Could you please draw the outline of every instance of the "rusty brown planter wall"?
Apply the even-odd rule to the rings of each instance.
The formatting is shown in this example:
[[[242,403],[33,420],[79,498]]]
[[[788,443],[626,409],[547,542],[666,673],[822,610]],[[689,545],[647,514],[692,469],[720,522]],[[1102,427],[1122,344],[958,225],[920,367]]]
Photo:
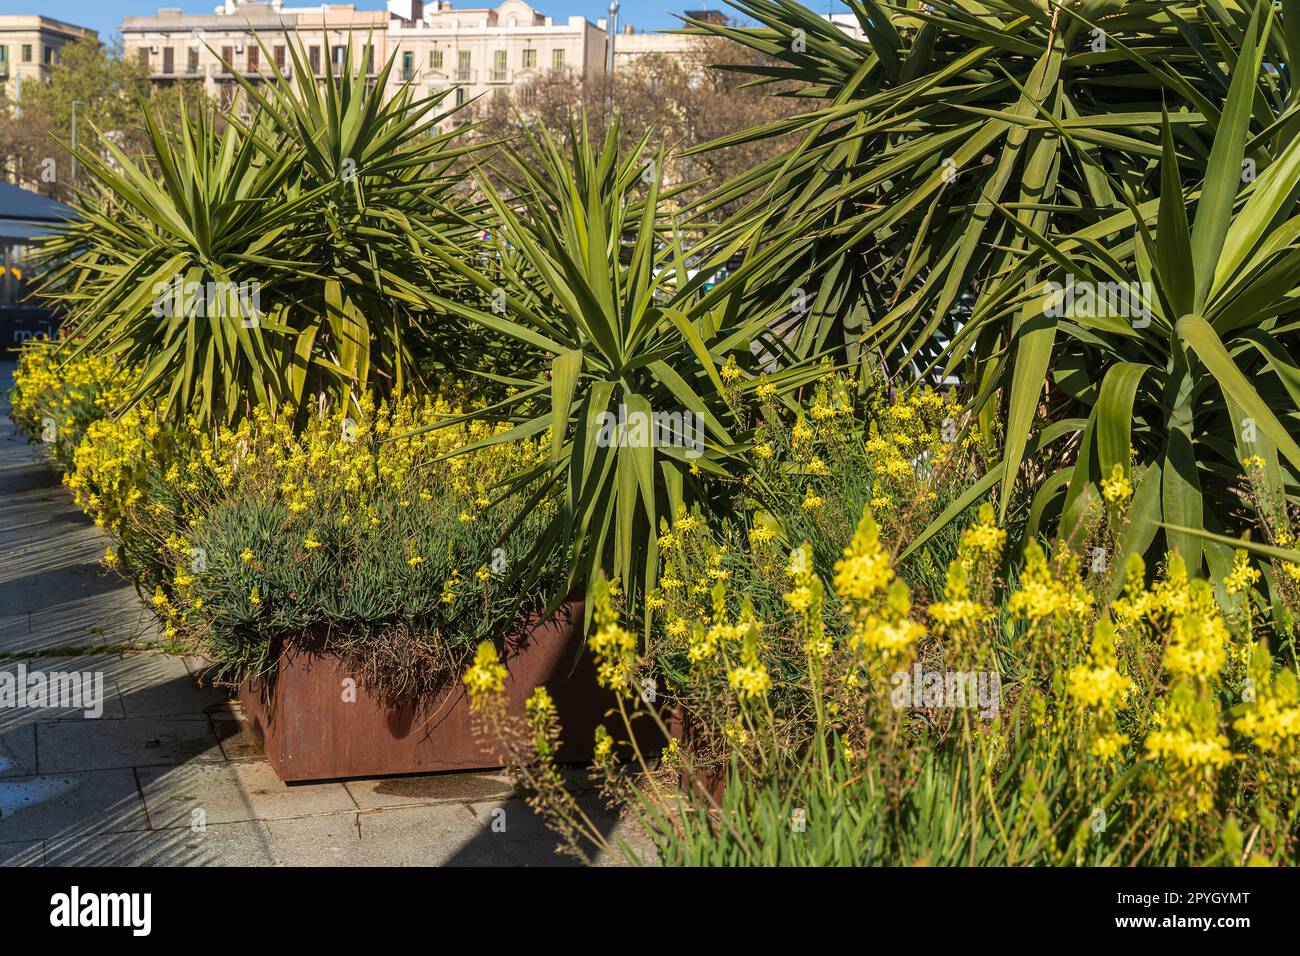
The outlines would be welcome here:
[[[262,680],[248,681],[240,687],[240,700],[254,729],[263,739],[267,758],[282,781],[290,782],[426,772],[493,768],[497,766],[471,728],[469,701],[459,680],[435,699],[416,706],[387,708],[357,685],[355,702],[344,702],[344,681],[351,676],[335,656],[311,650],[292,649],[281,652],[268,700]],[[590,655],[580,655],[583,602],[570,601],[544,625],[531,624],[506,641],[507,691],[511,713],[523,714],[525,699],[543,683],[553,696],[563,731],[563,745],[558,756],[564,763],[590,760],[594,731],[614,700],[597,686]],[[616,717],[606,722],[614,733]]]
[[[678,776],[678,784],[682,792],[720,805],[726,792],[728,779],[728,768],[725,766],[694,774],[683,768]],[[669,734],[681,743],[688,751],[692,744],[692,721],[682,705],[678,704],[672,709],[668,723]]]

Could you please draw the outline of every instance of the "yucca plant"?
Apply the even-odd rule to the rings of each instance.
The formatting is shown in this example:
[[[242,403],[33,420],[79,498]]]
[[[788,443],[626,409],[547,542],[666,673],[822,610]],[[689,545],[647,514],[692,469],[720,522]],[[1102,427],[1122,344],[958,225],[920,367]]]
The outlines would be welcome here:
[[[801,136],[800,146],[719,187],[697,211],[703,221],[724,204],[747,198],[744,214],[717,231],[721,259],[746,249],[751,296],[762,302],[802,305],[791,345],[798,356],[828,350],[853,362],[879,363],[889,375],[956,371],[979,387],[987,368],[1007,347],[1006,331],[1023,323],[1013,312],[958,339],[961,315],[973,300],[987,311],[989,281],[1010,269],[1027,230],[1054,237],[1105,221],[1122,205],[1114,183],[1155,186],[1162,109],[1167,108],[1183,153],[1183,174],[1195,180],[1203,174],[1252,3],[1228,4],[1086,2],[1078,5],[1026,0],[944,0],[907,6],[847,0],[865,37],[859,40],[795,0],[734,0],[738,10],[760,26],[738,27],[691,20],[691,32],[722,36],[781,61],[778,67],[727,66],[752,76],[754,84],[785,84],[810,110],[703,148],[785,134]],[[1255,149],[1268,154],[1296,130],[1289,71],[1257,76]],[[1271,58],[1289,63],[1300,61],[1300,4],[1282,3],[1285,28],[1268,37]],[[1016,420],[1007,431],[1024,433],[1028,423]],[[1038,276],[1024,275],[1024,289],[1037,285]],[[1013,213],[1012,219],[997,214],[999,203]]]
[[[1143,465],[1122,550],[1142,552],[1151,547],[1163,522],[1169,548],[1179,550],[1191,569],[1200,568],[1203,552],[1216,575],[1228,573],[1232,550],[1195,532],[1236,533],[1248,525],[1233,487],[1244,485],[1245,462],[1258,456],[1268,485],[1294,501],[1300,457],[1300,379],[1297,290],[1300,285],[1300,219],[1296,206],[1300,142],[1291,138],[1270,155],[1271,136],[1250,134],[1271,20],[1267,15],[1249,23],[1201,183],[1184,190],[1187,163],[1171,116],[1163,124],[1158,197],[1115,180],[1108,170],[1099,169],[1126,207],[1104,222],[1056,240],[1016,223],[1032,249],[1006,277],[990,284],[990,300],[1014,301],[1022,321],[1005,358],[989,365],[989,381],[1009,394],[1009,420],[1028,425],[1039,415],[1047,375],[1047,420],[1083,420],[1075,462],[1044,479],[1033,507],[1033,527],[1054,498],[1061,508],[1061,534],[1076,538],[1090,505],[1100,503],[1100,483],[1118,469],[1129,479],[1131,464]],[[1022,461],[1028,430],[1008,427],[1001,498],[1005,506]],[[1018,295],[1024,276],[1050,269],[1056,283]],[[1002,324],[992,311],[975,310],[969,334],[979,336],[984,326]],[[1071,285],[1086,293],[1086,303],[1073,308],[1061,298],[1074,296]]]
[[[332,58],[326,58],[323,84],[314,77],[301,39],[285,36],[294,79],[275,71],[269,84],[254,83],[232,68],[248,97],[280,137],[265,144],[271,150],[286,142],[297,148],[296,185],[302,191],[324,190],[305,235],[307,268],[298,294],[298,307],[324,316],[322,350],[361,389],[377,377],[385,389],[403,392],[413,376],[416,355],[428,355],[435,367],[451,368],[463,328],[450,315],[429,313],[424,291],[432,289],[445,296],[456,296],[459,277],[438,267],[438,260],[416,250],[431,244],[466,256],[485,227],[483,203],[472,200],[458,162],[484,147],[460,145],[468,128],[451,120],[459,108],[446,105],[449,89],[418,98],[411,80],[387,98],[385,92],[396,60],[393,54],[372,77],[367,62],[372,49],[368,42],[355,65],[350,37],[337,73]],[[267,63],[272,53],[258,36]]]
[[[865,1],[850,3],[869,42],[857,40],[790,0],[742,0],[741,8],[764,24],[756,29],[694,23],[696,31],[722,34],[786,60],[755,81],[803,80],[792,94],[824,103],[801,117],[746,134],[752,137],[797,130],[805,136],[800,148],[717,190],[713,204],[751,196],[748,214],[717,231],[725,255],[745,246],[750,294],[758,301],[784,298],[794,286],[816,295],[792,342],[796,355],[829,349],[851,361],[878,361],[888,374],[959,374],[986,429],[1005,420],[1004,459],[930,527],[936,530],[997,483],[1004,514],[1025,461],[1052,448],[1065,467],[1045,475],[1028,519],[1031,532],[1060,506],[1066,538],[1074,538],[1099,482],[1119,463],[1128,476],[1130,437],[1145,469],[1124,546],[1141,551],[1154,545],[1159,520],[1171,527],[1169,541],[1196,565],[1202,554],[1198,533],[1235,531],[1231,486],[1241,476],[1236,443],[1255,433],[1261,458],[1294,452],[1295,403],[1289,224],[1295,201],[1290,149],[1300,119],[1288,65],[1300,56],[1300,4],[1123,4],[968,3],[952,0],[906,10]],[[1102,309],[1086,319],[1051,317],[1045,283],[1069,277],[1089,283],[1154,285],[1159,292],[1132,300],[1150,313],[1148,326]],[[1198,208],[1187,265],[1171,254],[1188,203]],[[1281,491],[1284,470],[1270,463],[1269,478]],[[1202,501],[1208,491],[1219,506],[1207,520]]]
[[[150,150],[144,161],[132,160],[106,137],[80,154],[93,185],[75,202],[81,220],[62,229],[44,250],[55,266],[45,290],[68,305],[68,328],[85,349],[109,353],[143,369],[134,397],[161,397],[168,414],[229,421],[256,403],[298,405],[311,394],[401,393],[416,379],[415,356],[438,346],[438,322],[412,288],[433,287],[454,298],[456,277],[430,272],[417,244],[434,242],[460,249],[481,228],[475,204],[457,195],[447,166],[462,154],[451,134],[438,134],[440,96],[416,101],[407,89],[385,101],[383,88],[392,60],[371,84],[364,65],[326,76],[322,93],[297,47],[293,80],[279,76],[268,90],[245,82],[252,116],[244,121],[238,100],[226,114],[205,108],[192,123],[183,111],[178,129],[162,129],[144,107]]]
[[[319,197],[309,192],[288,199],[293,177],[293,154],[271,155],[234,125],[223,123],[211,109],[202,109],[193,124],[183,110],[177,130],[163,130],[144,112],[154,168],[132,161],[106,136],[99,137],[107,157],[86,149],[79,158],[94,185],[73,202],[79,218],[64,227],[41,250],[57,266],[46,281],[45,294],[62,300],[68,311],[65,327],[86,349],[117,356],[124,365],[142,368],[135,395],[158,394],[180,415],[192,410],[203,417],[230,415],[246,401],[280,401],[291,395],[287,371],[293,368],[294,346],[280,310],[263,299],[231,302],[224,292],[210,309],[208,282],[227,290],[255,282],[269,286],[292,276],[297,264],[274,253],[296,217]]]
[[[1126,241],[1103,241],[1098,227],[1055,242],[1030,233],[1031,261],[1042,259],[1090,287],[1135,290],[1126,303],[1106,295],[1081,316],[1051,305],[1058,295],[1039,295],[1022,306],[1026,324],[1001,372],[1010,394],[1010,415],[1031,421],[1043,391],[1044,361],[1052,371],[1054,406],[1087,410],[1088,418],[1074,470],[1047,481],[1038,505],[1065,489],[1061,532],[1071,536],[1099,483],[1118,466],[1127,477],[1132,447],[1145,470],[1136,488],[1126,550],[1146,550],[1164,521],[1169,542],[1193,568],[1200,567],[1203,541],[1180,528],[1236,533],[1231,487],[1241,483],[1245,459],[1262,458],[1267,482],[1282,494],[1300,471],[1300,369],[1296,357],[1296,290],[1300,285],[1300,219],[1296,206],[1300,140],[1290,139],[1252,176],[1262,138],[1249,131],[1271,18],[1249,24],[1203,181],[1184,196],[1182,166],[1172,124],[1164,122],[1159,199],[1130,193],[1126,211],[1114,217]],[[1205,551],[1218,575],[1231,566],[1231,550],[1214,543]],[[1006,476],[1017,474],[1022,447],[1008,428]]]
[[[569,554],[567,579],[556,600],[575,588],[589,587],[602,569],[620,578],[632,599],[654,580],[660,520],[699,504],[711,515],[727,509],[727,489],[717,481],[736,473],[737,455],[751,439],[749,427],[730,402],[755,386],[749,342],[770,318],[759,313],[737,322],[734,302],[721,287],[702,297],[689,292],[680,238],[664,222],[669,210],[662,181],[663,155],[648,152],[649,131],[629,150],[619,151],[617,120],[601,141],[593,141],[584,120],[565,147],[544,131],[533,139],[528,154],[508,145],[504,151],[518,178],[507,196],[485,180],[480,185],[499,221],[495,259],[480,266],[465,263],[448,250],[431,246],[430,252],[479,288],[482,300],[470,305],[431,294],[430,302],[479,327],[487,342],[514,349],[516,367],[494,369],[491,376],[515,390],[511,397],[477,414],[516,423],[492,442],[549,433],[550,459],[499,490],[502,495],[525,490],[538,499],[559,492],[564,506],[528,555],[510,557],[516,573],[532,576],[556,552]],[[796,370],[772,378],[773,387],[789,389],[817,374]]]

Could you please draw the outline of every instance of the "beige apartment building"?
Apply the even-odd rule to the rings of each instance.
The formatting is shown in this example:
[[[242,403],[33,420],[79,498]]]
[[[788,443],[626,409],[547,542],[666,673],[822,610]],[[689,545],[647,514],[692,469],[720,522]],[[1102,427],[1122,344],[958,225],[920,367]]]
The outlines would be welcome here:
[[[630,26],[622,29],[615,38],[615,70],[633,65],[639,60],[648,56],[658,56],[677,59],[686,58],[691,52],[693,47],[699,43],[699,39],[693,36],[669,33],[653,32],[637,32]]]
[[[273,68],[288,74],[294,63],[286,48],[286,34],[297,39],[307,51],[310,69],[319,76],[325,73],[325,58],[341,63],[351,36],[355,67],[370,44],[367,68],[376,73],[390,55],[396,54],[396,65],[389,79],[389,93],[409,80],[422,95],[450,88],[457,102],[505,91],[547,72],[580,78],[605,68],[607,36],[602,29],[579,16],[559,21],[542,15],[522,0],[506,0],[494,8],[456,9],[449,0],[437,0],[427,5],[417,0],[390,0],[385,11],[358,11],[354,4],[324,4],[315,7],[289,6],[277,0],[229,0],[210,15],[187,15],[176,9],[162,9],[152,16],[126,17],[121,25],[126,55],[146,64],[155,83],[201,80],[210,94],[231,96],[238,84],[223,59],[246,78],[266,77]],[[266,51],[253,38],[259,36]]]
[[[0,89],[9,101],[21,101],[21,87],[23,83],[44,81],[54,65],[59,62],[62,47],[72,41],[84,38],[98,39],[95,31],[40,15],[0,15]]]
[[[126,17],[121,26],[127,55],[147,64],[156,83],[201,79],[211,95],[234,92],[235,77],[221,62],[225,58],[246,78],[265,77],[271,69],[290,70],[293,64],[285,49],[285,33],[298,38],[308,50],[311,69],[321,76],[325,57],[341,58],[351,35],[356,59],[368,39],[373,47],[371,65],[378,68],[390,55],[395,57],[388,93],[409,81],[421,96],[450,89],[457,104],[482,96],[503,96],[538,77],[568,77],[577,82],[606,73],[610,39],[607,20],[572,16],[561,19],[543,15],[523,0],[504,0],[496,7],[458,8],[449,0],[389,0],[384,11],[358,11],[353,3],[287,7],[281,0],[227,0],[210,15],[187,15],[176,9],[162,9],[152,16]],[[614,38],[615,70],[648,55],[683,57],[698,40],[692,37],[665,33],[640,33],[625,25]],[[686,15],[704,20],[721,16],[715,11],[688,11]],[[253,40],[256,32],[271,55]]]
[[[274,70],[290,75],[294,60],[286,47],[295,37],[306,53],[306,67],[317,76],[325,76],[328,61],[343,66],[351,42],[353,69],[364,61],[370,74],[377,73],[386,59],[388,14],[383,11],[357,11],[354,4],[325,4],[314,7],[288,7],[279,2],[248,2],[229,0],[211,14],[185,14],[179,9],[161,9],[153,16],[125,17],[121,25],[125,54],[147,67],[153,82],[201,81],[209,94],[229,100],[237,90],[236,73],[251,79],[265,78]]]
[[[496,8],[456,9],[449,0],[438,0],[426,6],[417,0],[389,0],[388,48],[397,55],[396,83],[409,81],[428,94],[452,86],[457,104],[481,95],[505,95],[511,88],[543,75],[572,77],[576,80],[605,71],[606,32],[579,15],[560,21],[541,14],[521,0],[505,0]]]

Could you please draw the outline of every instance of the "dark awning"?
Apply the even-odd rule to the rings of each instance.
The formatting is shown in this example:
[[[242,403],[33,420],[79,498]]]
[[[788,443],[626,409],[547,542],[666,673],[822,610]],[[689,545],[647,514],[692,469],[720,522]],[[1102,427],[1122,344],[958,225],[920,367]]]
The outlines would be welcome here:
[[[17,242],[22,243],[39,238],[49,233],[49,227],[76,216],[73,209],[64,203],[42,196],[37,193],[4,183],[0,183],[0,242]]]

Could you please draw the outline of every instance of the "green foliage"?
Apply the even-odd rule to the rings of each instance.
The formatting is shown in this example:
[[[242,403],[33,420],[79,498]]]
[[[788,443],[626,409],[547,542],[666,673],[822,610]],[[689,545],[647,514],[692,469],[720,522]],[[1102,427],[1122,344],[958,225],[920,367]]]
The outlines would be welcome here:
[[[455,677],[481,640],[498,641],[541,596],[502,586],[504,574],[491,575],[491,556],[499,546],[507,553],[524,553],[543,519],[535,515],[500,543],[500,521],[460,522],[456,510],[462,503],[450,495],[435,502],[399,503],[400,493],[379,490],[367,501],[382,518],[376,526],[326,511],[306,517],[293,515],[285,502],[243,495],[217,502],[190,533],[189,544],[206,554],[206,570],[184,588],[187,600],[201,602],[201,611],[191,615],[190,635],[200,649],[232,678],[267,672],[275,663],[268,656],[284,642],[329,648],[357,665],[362,682],[397,701],[419,699]],[[310,538],[304,538],[303,528],[310,525]]]
[[[1086,537],[1090,517],[1102,506],[1101,483],[1118,469],[1135,487],[1134,508],[1120,550],[1146,552],[1164,522],[1166,543],[1197,570],[1203,554],[1216,574],[1231,563],[1231,549],[1180,528],[1236,534],[1264,518],[1247,512],[1252,498],[1238,491],[1258,460],[1257,483],[1272,494],[1293,497],[1300,460],[1300,379],[1294,287],[1300,274],[1300,219],[1295,213],[1298,143],[1250,134],[1252,105],[1259,101],[1254,77],[1262,73],[1269,21],[1251,21],[1243,43],[1202,182],[1184,192],[1188,162],[1169,116],[1164,117],[1159,193],[1130,187],[1101,170],[1126,206],[1104,223],[1056,240],[1023,229],[1029,248],[1011,277],[995,284],[991,296],[1018,302],[1024,324],[1005,360],[989,379],[1009,395],[1008,420],[1029,424],[1036,416],[1047,371],[1049,418],[1087,414],[1075,461],[1048,478],[1038,493],[1038,506],[1060,508],[1060,534],[1078,546]],[[1019,473],[1025,433],[1008,427],[1004,461],[1008,477]],[[1012,291],[1019,278],[1043,270],[1058,275],[1056,289],[1034,288],[1021,297]],[[1061,303],[1062,273],[1090,295],[1087,304],[1071,309]],[[1260,156],[1259,177],[1243,175],[1243,156]],[[977,309],[971,324],[973,334],[997,320]],[[1002,485],[1004,507],[1013,482]]]
[[[1025,321],[989,293],[989,280],[1011,268],[1020,239],[1013,224],[1051,236],[1102,221],[1121,202],[1104,170],[1132,186],[1154,177],[1151,160],[1159,156],[1161,103],[1174,115],[1193,177],[1203,170],[1228,83],[1223,63],[1236,63],[1245,16],[1217,5],[1104,3],[1088,6],[946,0],[901,12],[869,0],[848,2],[866,37],[860,41],[795,0],[738,0],[736,7],[760,27],[734,27],[691,21],[696,32],[724,36],[781,61],[777,67],[735,67],[760,84],[794,82],[806,112],[718,141],[714,146],[796,132],[801,145],[719,186],[700,212],[748,195],[747,210],[718,234],[732,248],[748,248],[751,293],[758,301],[789,303],[796,289],[809,299],[794,347],[800,356],[831,348],[853,362],[881,362],[889,372],[963,366],[973,386],[984,386],[983,368],[1006,348],[1006,324],[1017,330]],[[966,295],[1002,321],[957,333],[957,305]],[[1265,126],[1287,101],[1276,93],[1282,77],[1259,80],[1262,93],[1274,89]],[[1105,32],[1105,48],[1098,50],[1095,31]],[[1014,420],[1007,432],[1025,432]]]
[[[880,363],[888,374],[960,374],[985,437],[1005,421],[1004,454],[985,479],[998,493],[1004,517],[1022,476],[1032,482],[1029,531],[1055,526],[1076,548],[1086,544],[1100,504],[1099,483],[1117,467],[1138,486],[1135,510],[1119,545],[1127,551],[1176,547],[1196,568],[1204,551],[1217,572],[1231,556],[1221,545],[1202,546],[1199,531],[1238,534],[1248,525],[1234,491],[1246,457],[1261,457],[1269,494],[1294,504],[1298,402],[1295,309],[1295,92],[1289,67],[1300,55],[1300,6],[1291,3],[1046,5],[949,0],[893,14],[870,0],[850,3],[867,38],[856,40],[792,0],[742,0],[740,7],[763,25],[754,29],[694,23],[695,31],[725,36],[781,59],[779,68],[750,71],[758,82],[803,81],[796,95],[817,104],[801,116],[742,134],[751,138],[798,131],[801,147],[717,189],[712,205],[749,195],[748,212],[717,232],[725,253],[746,247],[749,295],[764,304],[802,289],[812,300],[793,346],[796,356],[831,351],[851,362]],[[1062,315],[1046,284],[1071,282],[1133,291],[1141,322],[1102,295],[1090,313]]]
[[[326,78],[324,94],[301,61],[293,85],[282,77],[266,91],[248,90],[256,110],[247,125],[235,114],[201,108],[192,121],[184,111],[176,128],[162,127],[144,105],[149,147],[147,162],[131,158],[108,137],[78,155],[93,186],[73,203],[80,217],[43,247],[52,269],[46,291],[68,307],[67,328],[85,349],[111,353],[142,370],[133,397],[160,399],[175,419],[193,412],[204,421],[231,421],[258,404],[276,406],[322,390],[340,394],[404,394],[417,376],[415,352],[429,346],[431,318],[416,288],[455,292],[410,252],[421,244],[461,244],[478,230],[474,205],[456,196],[449,166],[460,154],[452,133],[438,134],[440,96],[417,100],[408,87],[392,99],[382,99],[391,59],[377,78],[367,78],[365,67]]]
[[[537,442],[505,442],[445,462],[438,459],[492,433],[481,422],[446,428],[415,438],[392,438],[425,423],[460,416],[474,403],[463,391],[449,388],[436,397],[375,405],[370,399],[329,413],[323,401],[293,430],[293,409],[280,409],[276,418],[261,407],[234,428],[172,423],[155,407],[142,402],[110,419],[101,408],[80,434],[64,480],[77,501],[113,538],[103,560],[133,581],[158,615],[169,643],[201,653],[233,682],[270,671],[280,647],[325,647],[341,655],[372,690],[404,702],[424,697],[454,677],[478,640],[503,638],[535,608],[561,573],[558,558],[548,558],[525,586],[509,581],[511,565],[532,546],[556,508],[548,498],[521,512],[519,497],[490,509],[489,487],[545,457]],[[40,409],[76,387],[87,392],[106,363],[94,357],[57,364],[26,359],[18,375],[20,403]]]
[[[619,152],[617,123],[599,143],[585,129],[573,131],[566,149],[544,132],[532,145],[533,162],[509,146],[504,147],[519,180],[508,196],[486,181],[480,184],[498,220],[497,259],[481,270],[445,251],[433,251],[480,290],[481,300],[471,305],[433,296],[437,304],[481,328],[487,340],[525,349],[514,368],[493,367],[490,376],[516,389],[515,395],[484,413],[508,418],[515,426],[491,442],[550,433],[551,459],[517,478],[539,496],[558,494],[564,505],[524,563],[531,566],[558,546],[570,552],[571,564],[565,589],[555,593],[557,602],[575,586],[588,587],[603,567],[619,577],[631,595],[648,585],[656,569],[659,519],[699,503],[710,515],[726,508],[715,479],[728,476],[750,435],[728,397],[756,388],[749,345],[767,319],[756,313],[742,319],[721,288],[703,297],[688,289],[680,238],[664,224],[663,155],[646,153],[647,135],[629,151]],[[773,379],[783,390],[811,378],[814,373],[796,371]],[[660,413],[675,416],[674,434],[659,435],[651,421]],[[620,439],[615,422],[629,422],[627,435]],[[633,431],[638,415],[648,427]]]

